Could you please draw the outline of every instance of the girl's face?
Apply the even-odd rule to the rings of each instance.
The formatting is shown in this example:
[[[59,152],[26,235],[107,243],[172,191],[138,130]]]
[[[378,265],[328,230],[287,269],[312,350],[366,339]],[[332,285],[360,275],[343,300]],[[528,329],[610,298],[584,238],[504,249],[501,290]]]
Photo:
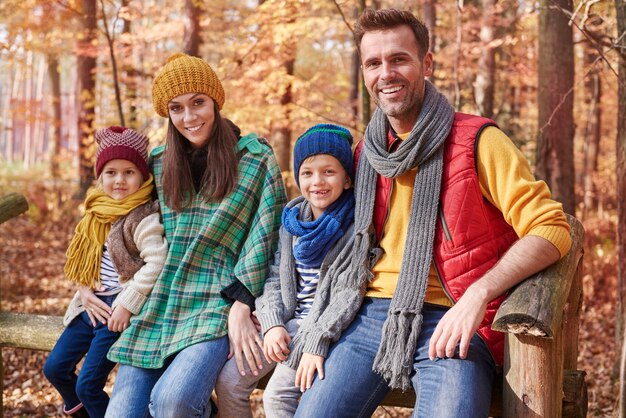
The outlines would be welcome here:
[[[333,156],[326,154],[318,154],[305,159],[300,167],[299,174],[299,179],[300,189],[303,196],[309,203],[311,207],[314,219],[317,219],[330,206],[340,197],[343,191],[351,187],[351,181],[346,171],[338,160]]]
[[[143,176],[135,164],[127,160],[119,159],[115,159],[106,163],[101,174],[101,181],[104,192],[110,197],[117,200],[121,200],[137,191],[143,183]]]
[[[190,143],[193,148],[201,148],[208,142],[210,134],[212,131],[215,117],[214,108],[214,101],[207,95],[200,93],[188,93],[175,98],[168,103],[169,116],[174,126]]]

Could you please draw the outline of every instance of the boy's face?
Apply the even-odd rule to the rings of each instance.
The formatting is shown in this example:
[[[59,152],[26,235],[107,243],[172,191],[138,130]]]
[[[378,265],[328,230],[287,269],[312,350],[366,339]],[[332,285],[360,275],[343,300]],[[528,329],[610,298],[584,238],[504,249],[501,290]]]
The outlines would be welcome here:
[[[143,176],[135,164],[127,160],[118,159],[108,161],[102,170],[101,177],[102,186],[105,193],[110,197],[117,200],[121,200],[137,191],[143,183]]]
[[[310,204],[313,214],[315,220],[331,205],[339,198],[344,190],[351,187],[351,180],[340,162],[333,156],[326,154],[319,154],[308,158],[301,164],[298,176],[301,192],[304,197]]]

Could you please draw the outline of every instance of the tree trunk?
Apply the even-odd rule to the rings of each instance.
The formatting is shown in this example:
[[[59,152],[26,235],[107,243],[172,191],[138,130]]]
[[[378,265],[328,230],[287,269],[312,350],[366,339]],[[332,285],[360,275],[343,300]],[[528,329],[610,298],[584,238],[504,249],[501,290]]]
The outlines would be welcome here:
[[[352,119],[353,117],[352,128],[358,129],[359,117],[358,119],[359,101],[360,69],[360,61],[359,52],[356,46],[354,44],[351,60],[350,86],[349,95],[349,101],[352,111]],[[359,11],[356,6],[353,10],[353,17],[358,19]]]
[[[461,48],[462,46],[462,14],[463,0],[457,0],[456,5],[456,16],[455,23],[456,27],[455,46],[454,66],[453,70],[454,76],[454,105],[456,109],[460,109],[461,107],[460,73]]]
[[[103,0],[101,0],[102,8],[102,23],[109,51],[111,66],[112,78],[119,120],[120,126],[125,126],[125,121],[118,75],[117,64],[117,60],[115,52],[115,44],[114,37],[109,30],[108,20],[104,9]],[[114,19],[115,22],[118,19]]]
[[[281,97],[280,103],[282,111],[282,115],[279,119],[272,122],[270,135],[273,148],[281,171],[289,171],[290,167],[291,145],[291,141],[292,133],[290,119],[291,107],[293,99],[292,94],[292,86],[291,79],[294,75],[295,57],[295,43],[286,47],[286,53],[287,57],[283,65],[288,79],[285,91]]]
[[[83,200],[88,189],[94,181],[94,165],[95,147],[94,134],[95,112],[95,91],[96,83],[95,78],[97,49],[94,44],[97,39],[96,0],[82,0],[80,4],[82,16],[83,33],[77,44],[77,78],[78,84],[77,93],[79,110],[78,114],[79,162],[79,190],[75,196],[76,199]]]
[[[429,48],[434,54],[437,50],[436,41],[436,17],[437,19],[436,10],[436,0],[424,0],[422,4],[422,18],[424,25],[428,28],[429,32]],[[433,62],[433,70],[431,80],[435,80],[435,72],[436,64],[437,63]]]
[[[479,113],[483,116],[489,118],[493,118],[493,109],[495,85],[495,50],[493,43],[495,36],[495,8],[497,0],[482,0],[482,21],[480,33],[481,51],[478,63],[478,71],[474,85],[474,94]]]
[[[52,131],[50,149],[51,158],[50,159],[50,168],[53,179],[60,179],[60,167],[61,135],[62,116],[61,101],[61,87],[58,56],[49,54],[47,56],[47,70],[49,78],[51,94],[51,104],[53,116],[52,125]]]
[[[599,56],[598,52],[588,40],[584,45],[584,68],[590,68],[590,72],[585,79],[585,102],[587,109],[587,118],[584,135],[584,156],[583,169],[580,174],[579,182],[582,186],[583,192],[583,211],[582,216],[585,220],[589,212],[597,206],[596,192],[594,183],[596,176],[597,170],[600,139],[601,117],[600,107],[602,92],[601,87],[600,68],[596,66]],[[588,35],[593,39],[597,38],[600,34],[597,20],[593,18],[588,20],[584,28]]]
[[[538,178],[545,180],[551,188],[553,197],[563,203],[565,212],[575,214],[573,144],[574,131],[573,108],[573,91],[574,71],[572,30],[568,23],[569,16],[563,11],[572,12],[572,0],[540,0],[538,36],[539,40],[538,85],[538,128],[536,173]]]
[[[27,169],[31,166],[31,162],[33,150],[33,145],[32,124],[31,124],[33,113],[32,81],[33,67],[33,51],[27,51],[26,56],[26,64],[24,80],[24,84],[23,103],[28,104],[24,116],[24,128],[23,147],[24,151],[23,156],[23,166]]]
[[[131,35],[132,21],[125,17],[123,20],[123,25],[122,32],[123,34],[121,43],[123,60],[123,71],[125,75],[125,80],[126,100],[128,104],[128,119],[127,126],[136,129],[138,128],[137,119],[137,106],[138,96],[137,92],[138,78],[138,73],[134,66],[133,57],[133,51],[131,39]],[[129,8],[129,0],[122,0],[122,8]]]
[[[617,50],[621,52],[619,56],[618,105],[618,117],[616,146],[617,174],[617,191],[616,195],[618,204],[617,238],[618,272],[618,283],[619,289],[618,302],[618,316],[619,324],[618,335],[624,335],[623,328],[623,321],[625,313],[626,289],[626,2],[622,0],[615,0],[619,45]],[[626,417],[626,393],[623,387],[626,383],[626,378],[624,368],[622,368],[620,394],[620,417]],[[616,352],[623,352],[620,347],[616,347]],[[625,351],[626,344],[622,343]],[[622,363],[626,360],[622,357]]]
[[[362,71],[361,72],[361,83],[361,90],[362,124],[364,128],[368,125],[371,117],[371,103],[369,93],[367,90],[363,76]],[[359,0],[359,15],[363,12],[366,7],[366,0]],[[375,5],[370,6],[375,9],[377,8]]]
[[[200,22],[203,10],[200,6],[200,2],[196,0],[185,0],[185,9],[186,13],[185,28],[183,45],[183,50],[186,54],[194,56],[199,56],[199,51],[202,40],[201,39],[201,29]]]

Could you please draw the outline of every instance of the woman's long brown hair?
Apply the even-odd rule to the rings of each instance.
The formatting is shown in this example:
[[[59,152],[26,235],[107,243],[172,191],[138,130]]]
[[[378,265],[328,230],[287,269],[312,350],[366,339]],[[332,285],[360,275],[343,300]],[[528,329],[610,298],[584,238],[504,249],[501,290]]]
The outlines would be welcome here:
[[[236,147],[238,138],[226,121],[221,115],[216,104],[214,102],[214,123],[207,145],[207,165],[203,175],[199,192],[203,194],[206,202],[221,200],[232,192],[237,182],[238,166],[238,157]],[[168,206],[177,212],[181,212],[190,202],[195,192],[190,163],[187,155],[190,149],[189,141],[177,130],[170,119],[168,123],[162,178],[165,201]]]

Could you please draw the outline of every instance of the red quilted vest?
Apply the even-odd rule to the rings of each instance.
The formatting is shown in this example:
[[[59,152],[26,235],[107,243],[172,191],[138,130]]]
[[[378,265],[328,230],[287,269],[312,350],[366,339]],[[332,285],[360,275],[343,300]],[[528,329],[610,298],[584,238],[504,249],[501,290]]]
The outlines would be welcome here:
[[[504,219],[500,211],[485,199],[481,194],[476,167],[476,140],[484,128],[496,125],[493,121],[480,117],[456,112],[451,132],[445,142],[439,217],[436,227],[433,254],[436,269],[446,292],[455,303],[469,286],[483,276],[518,238],[514,230]],[[497,364],[503,365],[503,352],[504,334],[491,330],[491,325],[496,312],[505,297],[504,295],[488,303],[485,316],[477,332],[487,344]],[[373,220],[376,231],[380,239],[386,217],[392,180],[378,175]],[[362,146],[362,141],[355,150],[355,162],[358,162]],[[388,139],[390,146],[395,139],[390,130]]]

